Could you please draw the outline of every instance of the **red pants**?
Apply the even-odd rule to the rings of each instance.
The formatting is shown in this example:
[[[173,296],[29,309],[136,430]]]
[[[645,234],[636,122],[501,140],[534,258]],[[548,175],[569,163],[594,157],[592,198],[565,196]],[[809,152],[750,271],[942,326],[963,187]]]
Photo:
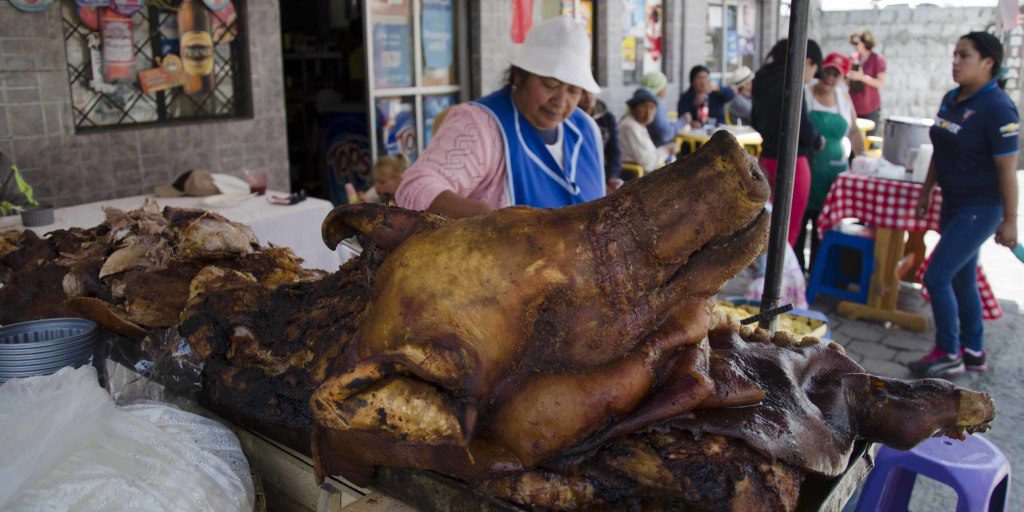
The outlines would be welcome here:
[[[798,156],[796,163],[794,185],[788,235],[787,239],[791,247],[795,247],[801,229],[808,200],[811,177],[808,159],[803,156]],[[774,186],[777,162],[776,158],[760,157],[759,163],[766,176],[774,194]]]

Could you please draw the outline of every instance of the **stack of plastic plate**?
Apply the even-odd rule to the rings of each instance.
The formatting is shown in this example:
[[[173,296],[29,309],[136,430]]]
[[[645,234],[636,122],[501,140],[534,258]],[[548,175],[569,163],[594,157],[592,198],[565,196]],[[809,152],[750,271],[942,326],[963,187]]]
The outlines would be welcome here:
[[[65,366],[79,366],[88,362],[92,356],[98,336],[97,324],[89,320],[74,318],[60,318],[31,321],[0,327],[0,384],[12,378],[51,374]]]

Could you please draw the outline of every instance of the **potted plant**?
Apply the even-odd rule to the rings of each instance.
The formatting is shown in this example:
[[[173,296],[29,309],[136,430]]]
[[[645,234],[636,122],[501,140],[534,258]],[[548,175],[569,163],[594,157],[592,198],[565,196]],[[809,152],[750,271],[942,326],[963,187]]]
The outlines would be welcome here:
[[[41,226],[53,223],[53,209],[51,205],[40,205],[33,195],[33,188],[24,180],[16,165],[11,165],[3,180],[0,184],[0,218],[20,213],[23,226],[28,227]]]

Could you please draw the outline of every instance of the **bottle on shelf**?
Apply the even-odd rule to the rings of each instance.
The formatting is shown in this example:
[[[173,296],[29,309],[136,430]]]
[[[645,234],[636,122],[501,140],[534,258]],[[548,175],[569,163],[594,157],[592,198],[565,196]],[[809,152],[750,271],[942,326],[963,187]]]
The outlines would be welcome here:
[[[180,47],[185,75],[184,92],[188,94],[209,93],[213,88],[214,48],[212,39],[210,14],[204,6],[197,0],[183,0],[178,13],[178,29],[180,36]]]

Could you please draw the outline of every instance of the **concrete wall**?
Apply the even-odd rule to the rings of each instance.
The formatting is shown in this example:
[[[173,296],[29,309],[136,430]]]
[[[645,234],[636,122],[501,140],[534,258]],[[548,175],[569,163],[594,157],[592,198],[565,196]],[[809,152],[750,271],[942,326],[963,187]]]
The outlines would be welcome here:
[[[155,185],[168,182],[184,170],[198,167],[240,175],[243,168],[268,170],[271,188],[288,190],[288,167],[284,109],[278,0],[247,0],[247,27],[249,38],[253,119],[217,121],[167,127],[144,127],[78,135],[74,132],[60,10],[57,5],[37,14],[18,11],[8,2],[0,2],[0,150],[13,158],[41,200],[60,206],[147,193]]]
[[[944,93],[956,86],[950,75],[953,49],[959,36],[973,30],[984,30],[997,19],[995,8],[948,8],[896,6],[878,10],[811,12],[815,19],[811,25],[810,36],[817,40],[825,53],[836,51],[847,54],[853,51],[848,41],[850,32],[859,27],[868,27],[880,42],[876,50],[887,60],[887,73],[885,86],[881,91],[883,115],[906,115],[928,118],[933,118]]]

